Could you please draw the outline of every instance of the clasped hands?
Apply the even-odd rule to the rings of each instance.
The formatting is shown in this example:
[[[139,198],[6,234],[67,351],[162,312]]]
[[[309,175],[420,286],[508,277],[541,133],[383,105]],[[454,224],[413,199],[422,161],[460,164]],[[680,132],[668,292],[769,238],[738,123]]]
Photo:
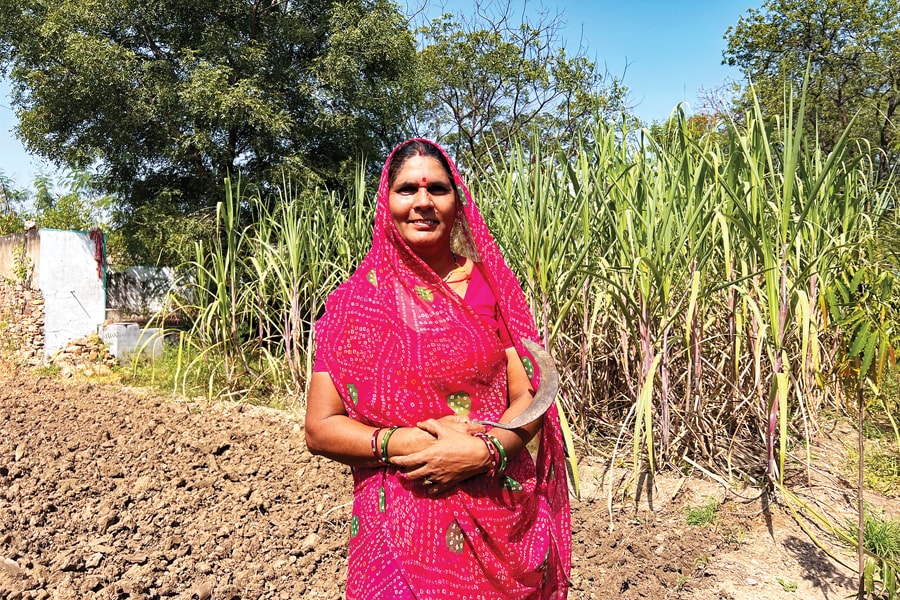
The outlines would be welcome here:
[[[468,418],[455,415],[450,415],[436,419],[430,419],[417,423],[418,429],[422,432],[421,439],[417,439],[419,450],[403,455],[392,455],[391,463],[404,469],[405,476],[410,480],[421,481],[430,495],[438,495],[447,491],[466,479],[484,472],[489,465],[490,456],[484,442],[472,435],[486,431],[485,426],[472,423]]]

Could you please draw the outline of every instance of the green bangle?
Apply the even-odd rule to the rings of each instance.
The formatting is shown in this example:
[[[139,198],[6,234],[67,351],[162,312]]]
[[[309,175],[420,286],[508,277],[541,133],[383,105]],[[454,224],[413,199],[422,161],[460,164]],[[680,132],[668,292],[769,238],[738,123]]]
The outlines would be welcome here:
[[[497,475],[499,477],[503,475],[506,469],[508,460],[507,455],[503,446],[499,440],[494,436],[489,434],[485,434],[486,436],[497,449],[500,457],[500,463],[497,469],[496,477]]]
[[[388,443],[391,436],[400,426],[394,426],[387,429],[382,438],[381,445],[381,458],[383,463],[390,465],[391,463],[388,454]]]

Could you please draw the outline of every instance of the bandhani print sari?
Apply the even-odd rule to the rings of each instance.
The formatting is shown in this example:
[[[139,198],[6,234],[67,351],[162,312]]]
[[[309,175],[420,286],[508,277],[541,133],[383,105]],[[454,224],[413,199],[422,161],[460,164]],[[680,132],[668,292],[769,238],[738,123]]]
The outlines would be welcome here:
[[[351,520],[347,590],[348,599],[562,599],[567,595],[571,553],[570,518],[561,435],[555,406],[544,417],[536,459],[525,449],[512,459],[502,479],[478,475],[437,497],[430,496],[420,482],[408,481],[396,467],[354,468],[354,500]],[[327,369],[351,418],[375,427],[414,426],[421,420],[454,414],[497,421],[508,406],[505,350],[495,330],[406,246],[394,227],[388,207],[388,158],[381,177],[372,247],[356,272],[329,297],[324,316],[316,323],[317,361]],[[479,264],[498,302],[499,314],[535,386],[540,382],[532,359],[521,344],[522,339],[538,340],[533,319],[519,284],[505,262],[451,160],[447,156],[462,205],[454,227],[454,249]]]

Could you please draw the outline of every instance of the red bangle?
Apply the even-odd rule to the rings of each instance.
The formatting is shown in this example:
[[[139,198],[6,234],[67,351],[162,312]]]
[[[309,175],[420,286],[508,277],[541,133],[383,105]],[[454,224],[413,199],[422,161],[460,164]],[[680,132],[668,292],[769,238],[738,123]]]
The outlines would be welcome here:
[[[384,464],[382,458],[378,444],[378,435],[386,428],[377,428],[374,432],[372,437],[371,444],[371,449],[374,456],[376,460],[380,463]]]
[[[484,442],[489,453],[490,465],[487,474],[490,479],[496,476],[499,468],[500,459],[496,448],[486,433],[478,433],[474,435]]]

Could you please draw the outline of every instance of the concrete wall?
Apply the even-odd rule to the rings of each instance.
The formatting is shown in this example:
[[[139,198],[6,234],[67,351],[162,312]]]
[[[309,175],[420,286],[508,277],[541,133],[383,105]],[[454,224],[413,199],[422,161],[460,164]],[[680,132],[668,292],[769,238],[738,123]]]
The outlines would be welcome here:
[[[14,281],[19,281],[16,270],[15,250],[25,243],[25,255],[30,265],[30,276],[27,281],[20,282],[33,289],[37,288],[38,273],[40,269],[40,230],[33,229],[28,232],[8,235],[0,237],[0,278]]]
[[[138,348],[151,357],[158,356],[162,348],[162,339],[157,330],[145,330],[132,323],[104,323],[108,318],[152,316],[164,309],[164,301],[174,282],[175,272],[170,268],[136,267],[110,275],[98,270],[95,245],[86,232],[41,229],[8,236],[0,237],[0,342],[18,357],[33,364],[43,361],[72,340],[86,337],[99,332],[115,356],[124,357]],[[24,243],[31,270],[27,281],[23,282],[16,272],[16,252]]]
[[[94,243],[85,232],[40,229],[40,252],[39,269],[35,270],[34,278],[44,297],[45,356],[49,356],[68,341],[97,332],[98,325],[104,322],[106,301],[103,274],[98,276]]]
[[[100,338],[113,356],[120,360],[131,359],[134,352],[139,351],[144,358],[158,358],[162,353],[164,339],[160,328],[142,328],[134,323],[112,323],[101,325],[99,332]]]
[[[175,269],[168,267],[161,268],[145,266],[136,266],[120,271],[110,271],[107,276],[107,308],[109,312],[108,318],[115,319],[138,316],[149,317],[156,315],[165,308],[165,299],[175,280]]]

